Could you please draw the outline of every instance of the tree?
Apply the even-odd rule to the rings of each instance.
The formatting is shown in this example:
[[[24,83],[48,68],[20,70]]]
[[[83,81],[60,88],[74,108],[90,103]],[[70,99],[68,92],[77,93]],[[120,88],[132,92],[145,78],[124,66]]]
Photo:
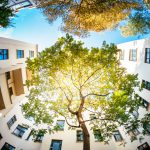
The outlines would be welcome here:
[[[0,27],[4,27],[4,28],[9,26],[11,23],[11,16],[12,18],[15,14],[14,15],[14,10],[9,7],[8,4],[8,0],[1,0],[0,3]]]
[[[135,88],[139,88],[139,83],[136,75],[127,74],[125,68],[121,68],[117,55],[119,50],[117,48],[114,44],[107,45],[104,41],[102,48],[93,48],[90,50],[83,47],[83,43],[79,41],[75,41],[72,37],[67,34],[66,37],[61,38],[52,46],[41,52],[38,57],[32,60],[28,59],[28,67],[33,73],[32,80],[27,82],[30,89],[29,99],[27,103],[23,104],[22,108],[26,117],[33,117],[38,124],[46,123],[50,125],[53,132],[56,128],[53,124],[53,120],[59,116],[62,116],[70,127],[82,129],[84,138],[83,147],[84,150],[90,150],[90,137],[87,125],[89,122],[91,125],[91,130],[98,131],[102,134],[101,140],[107,142],[115,130],[120,126],[130,127],[130,131],[144,126],[143,132],[147,134],[147,124],[150,123],[149,113],[144,116],[148,118],[139,119],[139,117],[134,115],[138,110],[139,107],[143,105],[141,101],[135,92]],[[83,116],[87,113],[94,113],[96,116],[86,120]]]
[[[133,35],[131,36],[140,35],[149,34],[150,30],[150,10],[145,8],[145,6],[143,9],[139,9],[137,10],[132,14],[127,18],[129,18],[127,23],[121,27],[122,35],[124,36],[128,36]],[[147,6],[149,6],[148,4]]]
[[[39,4],[38,5],[39,9],[40,7],[44,13],[47,17],[50,23],[51,22],[52,22],[58,18],[61,18],[63,23],[62,24],[62,30],[72,33],[76,35],[85,36],[88,34],[88,31],[94,31],[98,32],[106,30],[114,29],[118,26],[120,22],[126,20],[126,24],[122,27],[121,27],[123,35],[127,35],[126,32],[130,33],[130,35],[148,33],[150,25],[149,24],[150,20],[149,16],[149,1],[145,0],[91,0],[38,0]],[[139,14],[140,18],[136,16]],[[134,28],[133,32],[132,33],[133,26]],[[137,20],[136,22],[133,20]],[[148,13],[146,16],[147,11]],[[141,27],[142,25],[142,28],[138,28]]]

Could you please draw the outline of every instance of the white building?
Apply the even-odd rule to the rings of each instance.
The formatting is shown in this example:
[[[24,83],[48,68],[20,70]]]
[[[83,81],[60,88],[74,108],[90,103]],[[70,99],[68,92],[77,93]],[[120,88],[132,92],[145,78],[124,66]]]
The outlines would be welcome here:
[[[33,129],[39,128],[33,122],[32,118],[26,119],[23,117],[20,106],[22,102],[22,100],[26,100],[24,93],[28,93],[27,89],[24,85],[26,79],[30,78],[31,74],[26,68],[25,61],[27,57],[32,56],[37,56],[37,45],[35,45],[18,41],[4,38],[0,38],[0,90],[1,88],[0,97],[0,115],[1,113],[0,122],[0,148],[4,150],[8,147],[10,147],[6,149],[13,150],[72,150],[82,150],[83,144],[83,136],[81,130],[77,129],[69,130],[66,122],[61,118],[57,118],[59,119],[54,122],[58,124],[62,127],[58,132],[52,134],[47,133],[43,136],[42,132],[37,134],[34,138],[32,135]],[[145,87],[143,91],[137,94],[142,98],[145,105],[145,109],[143,108],[140,109],[140,114],[143,115],[149,111],[150,95],[150,85],[149,87],[150,79],[150,39],[145,39],[126,43],[118,45],[118,48],[122,49],[121,61],[122,65],[126,67],[129,73],[139,73],[139,79],[145,81]],[[90,130],[90,135],[91,150],[149,150],[150,140],[150,136],[145,136],[141,143],[138,141],[130,142],[130,136],[133,134],[140,138],[140,129],[134,132],[127,134],[127,132],[124,128],[120,127],[114,134],[111,139],[109,145],[105,145],[104,143],[97,140],[98,134],[93,134],[93,130]],[[93,114],[85,116],[88,118]],[[123,147],[124,142],[128,143]],[[88,128],[90,129],[90,127],[87,123]]]
[[[36,1],[34,0],[9,0],[9,5],[8,6],[13,8],[13,9],[17,11],[24,8],[32,8],[36,6]]]

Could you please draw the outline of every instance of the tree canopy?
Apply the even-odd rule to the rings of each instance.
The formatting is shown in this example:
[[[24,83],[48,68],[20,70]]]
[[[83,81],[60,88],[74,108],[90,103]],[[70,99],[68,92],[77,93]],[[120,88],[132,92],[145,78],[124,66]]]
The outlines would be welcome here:
[[[150,2],[147,0],[38,0],[38,7],[41,8],[44,13],[47,17],[49,22],[52,22],[58,18],[62,18],[62,25],[61,27],[64,31],[72,33],[76,35],[85,36],[88,34],[88,31],[94,31],[98,32],[103,31],[109,29],[114,29],[121,24],[120,23],[120,22],[126,20],[126,25],[125,23],[122,27],[121,25],[122,34],[126,36],[130,35],[143,34],[149,33],[150,26],[149,24],[150,20],[149,16],[149,4]]]
[[[14,15],[14,10],[13,10],[9,7],[8,6],[8,0],[1,0],[0,3],[0,27],[5,27],[3,28],[10,26],[11,24],[11,16],[12,18],[15,14]]]
[[[106,142],[108,141],[115,130],[119,127],[124,125],[126,128],[130,127],[130,131],[141,127],[146,135],[147,124],[150,123],[150,119],[149,114],[146,114],[144,118],[139,119],[138,115],[134,115],[138,110],[139,106],[144,106],[136,93],[134,88],[139,89],[139,82],[136,75],[127,74],[126,70],[120,66],[118,58],[118,48],[113,44],[107,44],[104,41],[102,48],[93,48],[89,49],[84,47],[82,41],[75,41],[72,37],[67,34],[66,37],[61,38],[52,46],[41,52],[37,58],[27,60],[28,68],[33,72],[32,80],[26,82],[30,89],[30,93],[28,97],[29,100],[22,107],[26,117],[33,117],[36,123],[43,124],[41,123],[46,123],[50,125],[52,130],[54,130],[53,124],[54,122],[54,118],[61,116],[65,119],[67,124],[71,127],[82,129],[84,138],[84,150],[90,150],[90,135],[86,125],[90,122],[91,130],[99,130],[103,136],[102,140]],[[87,119],[83,114],[94,113],[96,117]]]

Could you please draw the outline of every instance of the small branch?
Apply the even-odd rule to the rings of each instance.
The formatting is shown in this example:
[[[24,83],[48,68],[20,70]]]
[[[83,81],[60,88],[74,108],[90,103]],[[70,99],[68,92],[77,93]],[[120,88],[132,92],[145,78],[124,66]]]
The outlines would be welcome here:
[[[94,93],[90,93],[84,96],[85,99],[86,97],[91,95],[96,96],[103,96],[104,97],[109,95],[111,93],[103,94],[98,94]]]
[[[100,115],[98,112],[92,111],[84,107],[83,108],[92,113]]]
[[[64,116],[65,119],[67,124],[69,124],[67,125],[75,128],[80,128],[80,125],[76,126],[77,125],[71,125],[68,121],[66,117]]]

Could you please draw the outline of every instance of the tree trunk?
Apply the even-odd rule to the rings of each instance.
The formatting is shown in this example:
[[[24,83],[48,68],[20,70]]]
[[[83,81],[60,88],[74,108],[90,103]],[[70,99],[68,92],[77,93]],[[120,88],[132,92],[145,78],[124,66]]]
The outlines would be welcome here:
[[[85,123],[84,121],[83,123],[83,118],[81,114],[78,114],[77,117],[81,128],[83,132],[83,150],[90,150],[90,135]]]
[[[82,123],[81,127],[83,132],[83,150],[90,150],[90,135],[86,126],[85,123]]]

